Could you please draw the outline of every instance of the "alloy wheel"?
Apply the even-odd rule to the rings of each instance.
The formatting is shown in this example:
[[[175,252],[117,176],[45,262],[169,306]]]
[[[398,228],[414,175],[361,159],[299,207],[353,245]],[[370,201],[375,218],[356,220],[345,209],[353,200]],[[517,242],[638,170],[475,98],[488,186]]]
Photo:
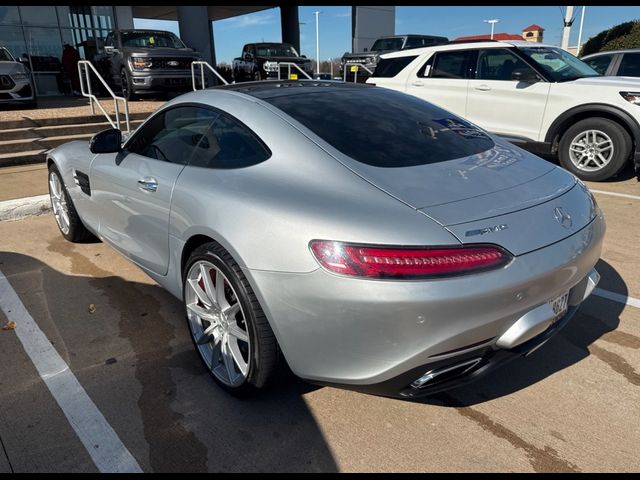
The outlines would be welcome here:
[[[245,315],[236,292],[223,272],[211,262],[202,260],[194,263],[187,274],[185,285],[185,304],[191,333],[204,362],[217,379],[229,387],[237,387],[243,384],[248,376],[251,356],[251,341]]]
[[[605,132],[598,130],[589,130],[579,133],[571,142],[569,148],[569,158],[576,168],[583,171],[591,172],[600,170],[609,164],[614,154],[614,145],[612,140]]]
[[[68,205],[61,181],[58,175],[54,172],[49,172],[49,188],[50,198],[54,215],[57,223],[61,231],[66,235],[70,232],[70,221]]]

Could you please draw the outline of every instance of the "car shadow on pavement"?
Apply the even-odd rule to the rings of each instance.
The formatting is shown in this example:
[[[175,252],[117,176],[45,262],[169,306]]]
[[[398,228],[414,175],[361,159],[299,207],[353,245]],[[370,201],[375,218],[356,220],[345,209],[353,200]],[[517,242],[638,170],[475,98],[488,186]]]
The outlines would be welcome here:
[[[580,307],[576,314],[565,327],[540,348],[527,357],[520,357],[480,379],[455,389],[422,399],[423,403],[452,407],[470,406],[511,394],[543,380],[557,372],[577,363],[592,354],[602,358],[599,354],[602,349],[593,345],[595,341],[617,328],[620,322],[620,316],[624,308],[623,304],[602,298],[592,294]],[[623,279],[611,265],[601,259],[595,267],[602,277],[598,287],[626,296],[628,289]],[[602,360],[608,362],[614,371],[621,371],[614,358],[608,356]],[[615,341],[613,335],[610,340]]]
[[[60,246],[57,242],[49,245],[48,250],[69,257],[71,274],[65,274],[32,257],[10,252],[0,252],[0,267],[29,311],[72,370],[97,406],[145,471],[164,472],[232,471],[237,472],[336,472],[338,468],[321,430],[302,396],[318,388],[285,374],[278,384],[254,397],[239,400],[222,390],[205,369],[192,343],[180,302],[159,286],[126,280],[98,266],[77,247]]]

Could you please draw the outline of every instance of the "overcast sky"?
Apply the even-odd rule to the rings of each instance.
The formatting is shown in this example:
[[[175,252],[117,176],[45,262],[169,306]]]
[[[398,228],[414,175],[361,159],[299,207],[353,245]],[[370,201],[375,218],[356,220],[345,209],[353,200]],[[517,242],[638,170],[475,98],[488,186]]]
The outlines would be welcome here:
[[[451,39],[461,36],[490,33],[490,26],[482,21],[486,19],[501,19],[494,29],[496,33],[520,33],[523,28],[535,23],[545,28],[545,43],[560,45],[564,7],[552,6],[531,6],[515,7],[501,6],[453,7],[431,6],[396,6],[396,34],[411,33],[441,35]],[[320,29],[320,58],[339,57],[351,48],[351,6],[299,6],[299,15],[301,38],[301,53],[315,59],[316,37],[314,10],[322,11],[319,17]],[[279,7],[215,22],[213,26],[217,62],[228,62],[240,55],[242,47],[245,43],[264,41],[281,41],[280,16]],[[605,29],[622,22],[640,18],[640,6],[586,6],[583,41]],[[134,19],[135,28],[158,28],[172,31],[179,35],[178,22]],[[570,46],[577,45],[580,21],[581,7],[576,7],[576,18],[571,34]]]

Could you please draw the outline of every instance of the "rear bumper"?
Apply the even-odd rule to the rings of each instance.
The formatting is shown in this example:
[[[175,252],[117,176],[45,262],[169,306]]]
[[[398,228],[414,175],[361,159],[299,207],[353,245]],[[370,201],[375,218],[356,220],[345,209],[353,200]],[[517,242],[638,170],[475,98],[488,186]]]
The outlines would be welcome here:
[[[542,249],[516,257],[504,268],[475,275],[428,281],[377,281],[348,278],[331,274],[322,269],[303,274],[246,270],[247,276],[269,320],[286,359],[295,374],[311,382],[397,396],[413,381],[429,370],[473,357],[483,360],[468,373],[474,378],[507,360],[500,359],[528,351],[544,338],[539,336],[515,345],[513,349],[500,348],[497,341],[524,315],[580,284],[590,273],[599,259],[606,226],[600,213],[589,225],[570,237]],[[564,317],[542,334],[551,336],[566,323],[577,307],[575,303]]]

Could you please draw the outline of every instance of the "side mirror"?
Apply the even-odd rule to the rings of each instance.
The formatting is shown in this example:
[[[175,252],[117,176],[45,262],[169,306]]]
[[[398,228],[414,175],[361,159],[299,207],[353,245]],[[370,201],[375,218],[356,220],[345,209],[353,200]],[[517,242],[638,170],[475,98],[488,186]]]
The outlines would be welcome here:
[[[245,52],[243,55],[243,60],[247,60],[248,61],[253,59],[253,55],[250,53],[249,52]]]
[[[104,50],[107,55],[113,55],[114,53],[118,53],[118,50],[113,46],[104,46]]]
[[[301,55],[301,58],[307,58],[307,56],[305,55]]]
[[[121,151],[122,137],[122,133],[119,129],[111,129],[103,130],[92,137],[89,143],[90,149],[91,152],[96,154],[105,153],[116,153]]]
[[[539,78],[537,74],[532,69],[526,68],[522,68],[513,70],[511,76],[511,80],[520,82],[533,83],[538,82]]]

